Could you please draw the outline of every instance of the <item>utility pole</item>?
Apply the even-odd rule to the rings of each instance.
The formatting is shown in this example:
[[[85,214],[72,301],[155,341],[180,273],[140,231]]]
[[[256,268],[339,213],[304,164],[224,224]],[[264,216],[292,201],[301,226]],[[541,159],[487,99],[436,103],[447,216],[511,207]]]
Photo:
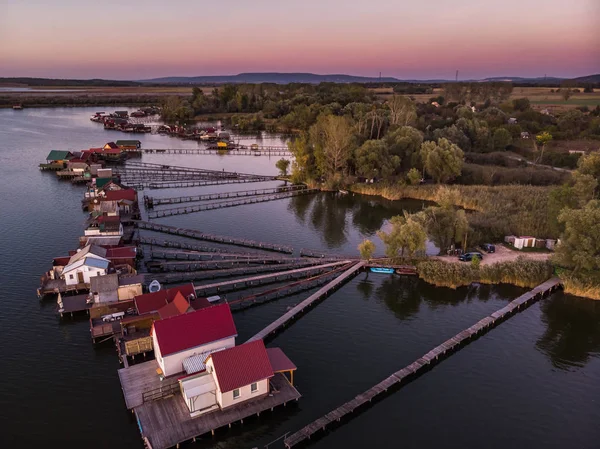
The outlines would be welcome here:
[[[458,80],[458,76],[459,72],[457,69],[456,72],[455,79],[456,83]]]

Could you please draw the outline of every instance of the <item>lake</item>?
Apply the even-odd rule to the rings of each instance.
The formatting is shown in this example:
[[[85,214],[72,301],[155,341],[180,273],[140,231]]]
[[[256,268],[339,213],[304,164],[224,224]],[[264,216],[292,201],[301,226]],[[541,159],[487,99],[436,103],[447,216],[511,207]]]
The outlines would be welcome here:
[[[3,386],[0,398],[0,440],[4,447],[49,445],[65,448],[142,448],[136,421],[126,409],[116,371],[120,366],[113,345],[93,347],[86,319],[59,319],[54,301],[39,301],[35,294],[40,275],[50,268],[52,258],[75,248],[86,217],[80,207],[83,190],[36,168],[50,150],[80,150],[120,139],[138,138],[146,148],[194,148],[198,143],[157,135],[131,135],[108,131],[88,118],[101,107],[87,108],[0,110],[0,159],[3,169],[0,185],[0,282],[3,288],[3,306],[0,321]],[[427,373],[358,414],[351,421],[313,441],[310,448],[508,448],[598,448],[600,428],[600,303],[572,297],[559,292],[513,317],[453,355]],[[298,403],[220,431],[189,447],[260,448],[288,432],[292,433],[425,354],[430,349],[504,305],[525,291],[516,287],[475,285],[455,290],[434,287],[414,278],[361,273],[266,345],[282,347],[298,368],[294,381],[303,396]],[[328,193],[161,219],[157,222],[242,238],[249,238],[335,253],[356,255],[356,245],[367,236],[381,245],[374,234],[402,210],[417,211],[426,205],[419,201],[395,202],[375,198]],[[142,161],[275,175],[275,157],[144,155]],[[240,344],[309,294],[303,293],[234,313]],[[146,194],[164,197],[221,190],[214,188],[151,190]],[[273,145],[284,145],[285,137],[262,135]],[[261,188],[261,184],[217,187],[223,189]],[[269,448],[282,448],[280,441]]]

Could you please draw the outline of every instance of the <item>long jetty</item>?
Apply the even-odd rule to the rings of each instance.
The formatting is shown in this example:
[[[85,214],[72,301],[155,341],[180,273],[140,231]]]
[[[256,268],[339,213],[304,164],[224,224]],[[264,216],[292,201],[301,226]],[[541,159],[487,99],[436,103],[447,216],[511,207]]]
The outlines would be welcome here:
[[[244,278],[225,281],[217,283],[199,285],[195,286],[196,292],[201,296],[206,292],[212,290],[220,291],[225,288],[246,288],[253,285],[260,285],[265,282],[281,281],[287,279],[298,276],[309,275],[315,272],[322,272],[348,263],[351,261],[341,261],[318,265],[303,268],[299,268],[287,271],[280,271],[275,273]]]
[[[138,190],[147,188],[152,189],[180,188],[199,187],[230,184],[241,184],[273,181],[277,179],[274,177],[256,177],[254,178],[222,179],[218,180],[185,180],[163,181],[123,181],[123,183]]]
[[[479,321],[433,349],[409,365],[394,373],[385,379],[341,406],[309,424],[298,431],[284,438],[284,446],[289,449],[303,442],[320,430],[325,430],[327,426],[335,422],[339,422],[343,418],[362,406],[370,402],[376,397],[382,395],[391,388],[397,386],[423,372],[433,364],[435,364],[448,353],[459,348],[479,335],[486,332],[504,319],[522,308],[529,305],[559,288],[561,281],[557,278],[552,278],[512,301],[506,306]]]
[[[245,197],[288,192],[306,189],[306,185],[296,185],[294,186],[284,186],[280,187],[259,189],[228,192],[212,193],[200,195],[164,198],[144,197],[144,201],[146,205],[150,205],[150,207],[171,204],[175,204],[191,202],[196,202]]]
[[[138,241],[141,244],[151,246],[151,247],[155,246],[167,248],[173,248],[177,251],[205,252],[220,253],[239,253],[239,251],[232,251],[229,249],[189,244],[185,242],[170,240],[157,239],[144,237],[139,237]],[[251,252],[245,252],[245,254],[254,254],[256,255],[263,254],[259,251],[253,251]]]
[[[244,148],[219,149],[215,148],[202,148],[180,149],[139,149],[137,152],[149,154],[167,154],[190,155],[214,155],[216,154],[224,156],[283,156],[292,157],[293,155],[287,147],[278,147],[260,146],[254,149]]]
[[[259,339],[263,339],[271,334],[275,333],[282,328],[299,314],[319,300],[340,286],[349,278],[357,273],[366,263],[362,261],[353,264],[342,274],[327,284],[316,292],[300,303],[269,325],[249,339],[248,342],[254,341]],[[344,261],[347,263],[353,261]]]
[[[290,198],[298,196],[316,193],[320,190],[317,189],[301,189],[281,193],[277,193],[240,198],[217,202],[212,202],[195,205],[177,207],[173,208],[149,211],[148,218],[153,219],[179,215],[195,213],[219,209],[266,202]]]
[[[246,247],[256,248],[271,251],[289,254],[293,254],[293,248],[289,246],[236,238],[216,235],[206,233],[196,230],[180,228],[173,226],[163,225],[145,221],[136,221],[137,227],[141,229],[185,237],[193,239],[209,241],[225,244]]]
[[[235,268],[219,270],[211,270],[176,272],[166,273],[153,273],[151,277],[161,283],[168,284],[202,280],[211,280],[221,278],[231,278],[237,276],[256,274],[277,272],[272,279],[264,278],[257,282],[264,284],[270,282],[278,282],[286,278],[285,270],[291,270],[296,271],[298,268],[307,267],[316,271],[323,269],[315,266],[326,262],[322,260],[307,259],[302,263],[297,263],[281,265],[256,265],[239,268]],[[304,274],[292,275],[287,277],[300,277]],[[308,271],[306,275],[311,275]],[[296,274],[300,273],[299,270]]]

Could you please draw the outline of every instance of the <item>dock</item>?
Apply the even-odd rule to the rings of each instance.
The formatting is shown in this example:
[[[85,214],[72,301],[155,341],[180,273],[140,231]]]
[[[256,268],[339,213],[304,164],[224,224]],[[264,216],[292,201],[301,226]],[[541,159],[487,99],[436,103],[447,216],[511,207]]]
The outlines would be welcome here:
[[[162,198],[144,197],[144,202],[147,206],[151,207],[163,205],[207,201],[255,196],[288,192],[302,190],[308,188],[304,185],[281,186],[280,187],[227,192],[213,193],[201,195]]]
[[[330,263],[301,268],[285,271],[278,271],[275,273],[236,279],[215,283],[199,285],[195,286],[195,290],[199,296],[204,296],[207,292],[212,291],[220,292],[226,289],[234,289],[247,288],[256,285],[260,285],[269,282],[278,282],[292,278],[315,275],[312,273],[317,273],[331,270],[335,267],[346,264],[351,261],[338,261]]]
[[[294,249],[289,246],[256,241],[216,235],[206,233],[196,230],[180,228],[173,226],[163,225],[145,221],[136,221],[137,227],[143,229],[155,232],[163,233],[185,237],[193,239],[210,241],[224,244],[254,248],[271,251],[292,254]]]
[[[306,309],[325,296],[341,286],[347,279],[358,273],[358,271],[364,267],[365,262],[355,262],[352,266],[345,271],[338,277],[331,281],[323,287],[283,315],[275,321],[253,336],[248,341],[248,342],[260,339],[264,339],[271,334],[275,333],[296,317],[296,315],[300,314]],[[347,263],[352,261],[344,261]]]
[[[231,199],[226,201],[212,202],[196,205],[179,207],[152,211],[148,211],[148,218],[153,219],[186,214],[208,211],[212,210],[266,202],[290,198],[303,195],[313,194],[319,192],[319,189],[300,189],[286,192],[268,194],[264,195],[250,196],[245,198]]]
[[[442,343],[409,365],[394,373],[385,379],[341,406],[318,419],[296,432],[284,438],[284,446],[289,449],[309,439],[320,430],[324,430],[332,423],[339,422],[359,408],[372,401],[375,397],[385,394],[390,388],[397,387],[425,371],[449,353],[460,348],[460,347],[501,322],[501,321],[517,311],[548,295],[560,287],[560,279],[552,278],[512,301],[506,306],[479,321],[475,324]]]
[[[214,154],[225,156],[277,156],[292,157],[293,155],[287,147],[276,147],[260,146],[256,149],[240,148],[223,149],[207,148],[177,149],[145,149],[131,150],[131,152],[136,152],[148,154],[167,154],[190,155],[216,155]]]

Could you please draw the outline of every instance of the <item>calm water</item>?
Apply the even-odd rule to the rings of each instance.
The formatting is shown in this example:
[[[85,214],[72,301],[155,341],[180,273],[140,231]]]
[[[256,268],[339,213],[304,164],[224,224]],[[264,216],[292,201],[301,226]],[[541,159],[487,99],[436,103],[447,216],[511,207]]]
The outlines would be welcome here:
[[[0,161],[4,168],[0,182],[0,267],[3,307],[0,317],[2,380],[0,399],[0,442],[10,446],[55,445],[65,448],[141,448],[137,427],[124,405],[116,370],[120,367],[113,346],[92,347],[86,320],[58,320],[53,302],[39,302],[34,294],[41,274],[48,269],[53,256],[62,255],[75,246],[85,218],[80,208],[82,188],[58,181],[53,173],[40,173],[36,166],[51,149],[82,149],[129,136],[105,131],[87,118],[99,108],[0,110]],[[455,354],[424,375],[355,417],[349,424],[329,432],[309,446],[316,448],[394,448],[398,447],[455,448],[597,448],[600,435],[600,302],[581,300],[558,293],[513,318]],[[247,422],[190,447],[260,448],[285,433],[296,430],[374,384],[523,292],[512,286],[473,286],[455,291],[432,287],[416,279],[361,274],[268,344],[282,347],[299,367],[295,378],[303,399],[296,405]],[[421,202],[397,203],[360,197],[325,194],[163,219],[159,221],[216,233],[283,243],[331,252],[355,254],[358,242],[386,225],[386,219],[404,210],[419,210]],[[143,160],[270,174],[275,172],[274,161],[265,157],[153,156]],[[241,343],[305,296],[299,295],[235,313]],[[169,137],[142,135],[143,146],[160,148],[196,146]],[[183,191],[149,191],[154,196],[176,196]],[[184,189],[197,194],[207,189]]]

